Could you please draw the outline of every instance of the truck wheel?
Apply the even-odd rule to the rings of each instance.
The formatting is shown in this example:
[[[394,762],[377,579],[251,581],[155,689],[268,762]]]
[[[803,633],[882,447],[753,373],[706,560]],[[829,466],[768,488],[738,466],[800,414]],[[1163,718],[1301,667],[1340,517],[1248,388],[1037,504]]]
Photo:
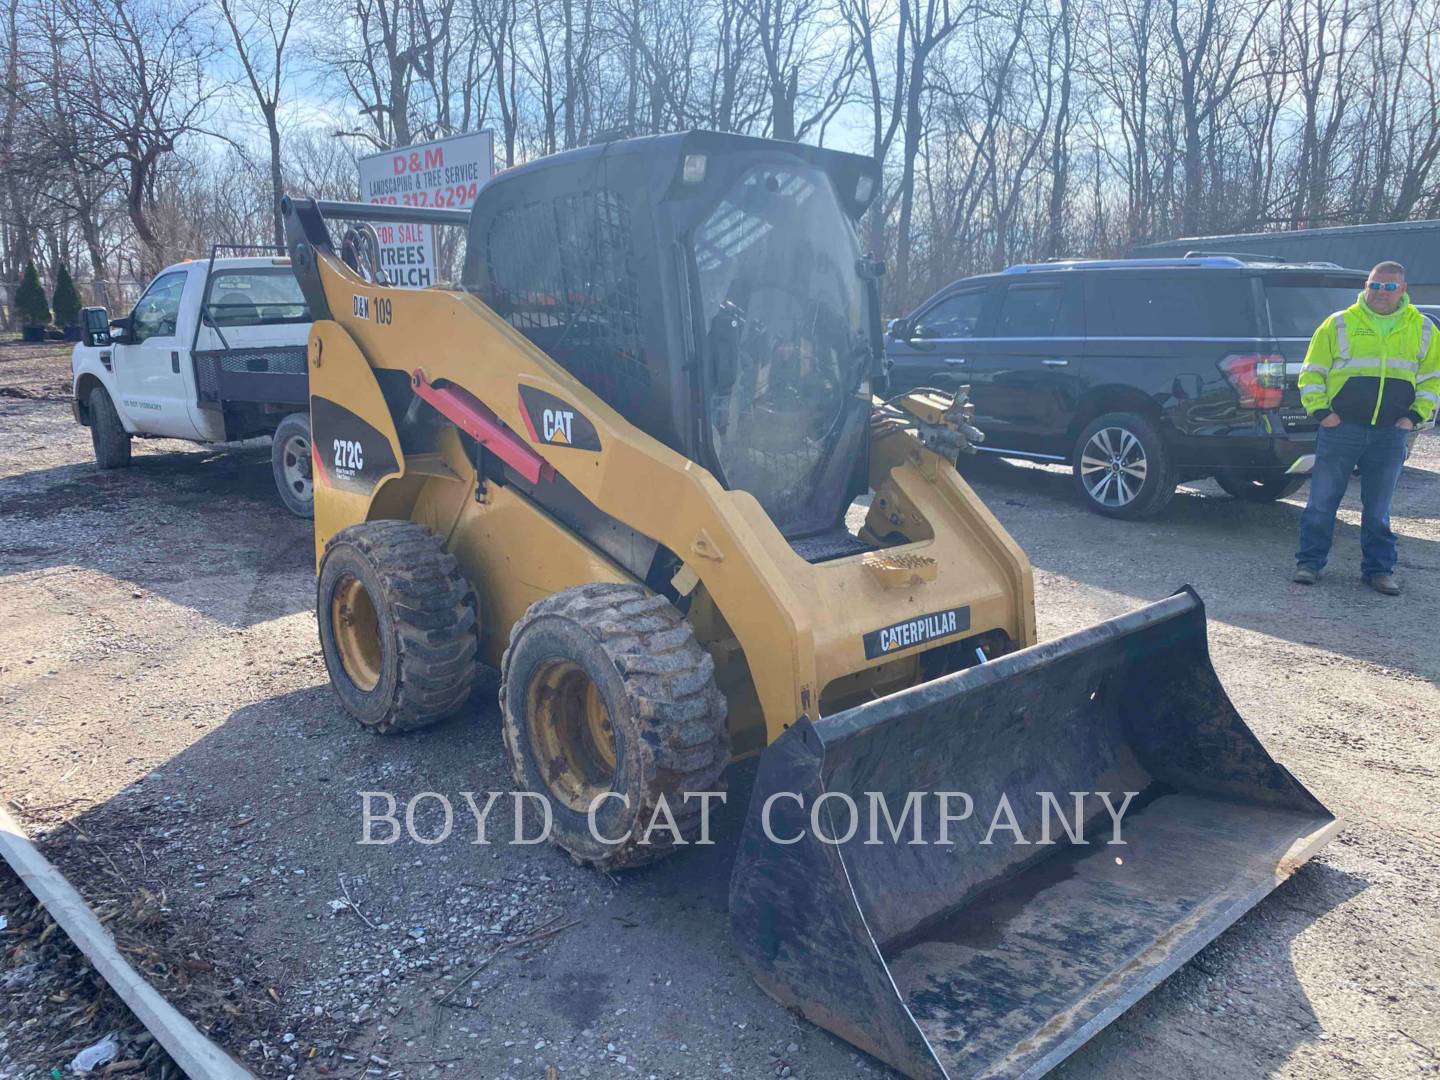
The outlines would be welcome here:
[[[475,681],[478,640],[476,597],[440,539],[416,522],[375,520],[346,528],[329,540],[319,568],[316,611],[323,654],[334,690],[349,714],[365,727],[381,735],[427,726],[451,714],[468,701]]]
[[[277,489],[285,507],[295,515],[304,518],[314,518],[314,491],[312,477],[311,440],[309,413],[293,413],[282,419],[275,432],[272,445],[272,469]]]
[[[1096,418],[1079,434],[1073,454],[1073,474],[1076,487],[1088,508],[1105,516],[1133,520],[1156,516],[1174,496],[1177,481],[1172,454],[1154,424],[1143,416],[1131,413],[1107,413]]]
[[[131,436],[125,430],[108,392],[103,387],[97,386],[90,391],[88,398],[92,443],[97,466],[103,471],[130,466],[132,453]]]
[[[1237,500],[1260,503],[1277,501],[1288,496],[1301,488],[1309,477],[1302,475],[1291,476],[1277,471],[1255,472],[1251,473],[1223,471],[1216,473],[1214,479],[1223,490]]]
[[[698,644],[685,618],[664,598],[637,584],[592,584],[564,590],[533,604],[512,629],[502,665],[501,694],[505,741],[517,787],[548,796],[553,839],[578,862],[608,870],[638,866],[669,854],[677,844],[662,802],[686,843],[694,840],[700,828],[702,800],[684,798],[687,792],[720,791],[729,753],[725,700],[715,685],[713,660]],[[595,806],[593,834],[588,813]]]

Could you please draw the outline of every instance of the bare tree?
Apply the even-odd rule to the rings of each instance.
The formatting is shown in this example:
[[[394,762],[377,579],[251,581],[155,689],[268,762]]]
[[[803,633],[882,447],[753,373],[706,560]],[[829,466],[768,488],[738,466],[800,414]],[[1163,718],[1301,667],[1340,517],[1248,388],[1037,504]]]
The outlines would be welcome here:
[[[91,0],[13,0],[0,22],[0,277],[13,276],[30,256],[44,267],[79,258],[95,279],[121,277],[136,257],[147,266],[216,232],[277,238],[276,197],[286,181],[317,194],[353,195],[358,152],[493,126],[504,166],[604,137],[700,127],[865,148],[881,165],[881,185],[865,226],[868,247],[893,261],[890,302],[905,304],[939,281],[1013,260],[1071,254],[1122,254],[1138,242],[1186,233],[1398,218],[1440,211],[1440,2],[1400,0],[1019,0],[1008,6],[977,0],[327,0],[324,35],[304,33],[300,0]],[[235,71],[263,117],[269,155],[208,129],[220,73]],[[343,123],[295,119],[301,90],[327,87]]]
[[[1300,134],[1301,140],[1295,178],[1295,195],[1291,216],[1294,223],[1314,223],[1325,217],[1332,160],[1350,96],[1350,68],[1354,61],[1349,39],[1357,16],[1350,0],[1292,0],[1285,5],[1286,45],[1294,50],[1294,64],[1303,111]]]
[[[1433,6],[1398,5],[1375,9],[1367,40],[1373,92],[1365,110],[1366,127],[1373,133],[1369,146],[1361,144],[1362,174],[1370,177],[1364,213],[1370,219],[1397,220],[1406,217],[1420,203],[1440,149],[1440,126],[1437,122],[1437,61],[1435,49],[1438,16]]]
[[[294,191],[317,198],[351,201],[359,198],[357,160],[364,145],[313,128],[292,135],[286,142],[287,175]]]
[[[901,0],[900,32],[905,35],[908,58],[903,93],[904,108],[899,187],[899,213],[896,238],[897,256],[896,280],[901,295],[907,294],[910,286],[910,247],[915,198],[916,166],[925,130],[924,108],[927,89],[927,67],[937,51],[973,12],[969,3],[962,0]]]
[[[0,88],[0,173],[3,177],[5,250],[5,259],[0,268],[8,281],[19,281],[21,270],[34,245],[34,235],[23,182],[27,171],[21,164],[27,148],[21,144],[22,113],[24,81],[21,49],[19,4],[13,3],[9,6],[3,29],[3,84]]]
[[[754,38],[762,58],[770,107],[770,136],[780,140],[795,140],[826,118],[843,99],[852,69],[850,62],[853,51],[846,40],[836,32],[838,20],[834,11],[822,0],[745,0],[743,11],[752,22]],[[803,91],[814,89],[822,94],[811,117],[797,117]]]
[[[1226,103],[1246,69],[1250,46],[1273,0],[1166,0],[1171,44],[1179,75],[1179,101],[1183,127],[1183,169],[1184,185],[1181,230],[1189,235],[1200,231],[1205,181],[1203,170],[1205,130],[1222,104]]]
[[[56,181],[42,188],[46,199],[59,210],[61,219],[75,222],[88,256],[92,279],[100,283],[107,275],[108,253],[105,234],[110,204],[118,186],[115,171],[87,167],[88,147],[104,133],[84,125],[83,116],[67,107],[66,90],[71,74],[66,61],[67,32],[59,9],[49,3],[32,7],[32,51],[29,59],[31,92],[28,99],[33,164]],[[108,302],[102,290],[99,301]]]
[[[488,65],[492,73],[492,86],[501,123],[505,167],[512,167],[516,162],[520,123],[519,83],[520,67],[516,44],[516,7],[510,0],[471,0],[471,14],[480,39],[488,54]]]
[[[864,104],[869,115],[870,155],[881,164],[888,160],[892,143],[901,123],[908,36],[904,22],[911,9],[903,2],[872,3],[868,0],[838,0],[842,17],[847,24],[861,88],[856,97]],[[882,182],[869,217],[869,247],[873,253],[885,252],[884,223],[893,205],[882,174]]]
[[[220,9],[231,34],[236,53],[266,127],[269,149],[269,165],[272,194],[273,234],[275,245],[284,247],[284,230],[280,204],[284,194],[279,117],[279,108],[286,80],[285,51],[296,22],[301,0],[219,0]]]
[[[1053,123],[1048,162],[1051,179],[1050,194],[1047,207],[1047,227],[1042,253],[1049,257],[1057,257],[1065,251],[1064,227],[1069,197],[1070,162],[1074,117],[1072,108],[1074,51],[1078,6],[1075,0],[1059,0],[1058,11],[1050,23],[1049,45],[1046,74],[1052,85],[1058,79],[1056,115]]]
[[[71,81],[63,89],[64,107],[98,137],[80,150],[87,165],[98,169],[120,168],[126,210],[137,238],[146,250],[151,270],[166,262],[166,244],[152,224],[158,172],[183,139],[192,136],[219,137],[205,126],[216,89],[205,77],[205,66],[215,47],[206,34],[199,6],[178,7],[147,0],[59,0],[57,11],[67,31],[67,68]]]
[[[1135,238],[1148,238],[1155,230],[1156,195],[1155,154],[1152,148],[1154,77],[1164,74],[1164,63],[1158,46],[1153,3],[1132,4],[1129,0],[1098,0],[1085,46],[1082,74],[1102,98],[1096,117],[1095,151],[1108,166],[1118,172],[1124,184],[1126,233]],[[1119,143],[1103,135],[1113,123]]]
[[[381,149],[407,145],[429,133],[425,118],[414,115],[414,92],[434,78],[437,52],[449,36],[454,0],[352,0],[351,5],[334,13],[349,34],[332,41],[325,54],[371,126],[348,134],[365,138]]]

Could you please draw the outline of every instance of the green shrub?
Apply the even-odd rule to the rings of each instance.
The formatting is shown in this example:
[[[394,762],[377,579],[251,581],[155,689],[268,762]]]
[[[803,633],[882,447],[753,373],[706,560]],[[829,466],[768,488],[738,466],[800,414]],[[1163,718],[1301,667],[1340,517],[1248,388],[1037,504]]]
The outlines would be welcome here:
[[[47,326],[51,320],[51,313],[34,262],[28,261],[22,279],[15,296],[16,309],[24,326]]]
[[[57,274],[56,283],[51,303],[56,324],[62,327],[77,326],[83,304],[68,268],[62,264]]]

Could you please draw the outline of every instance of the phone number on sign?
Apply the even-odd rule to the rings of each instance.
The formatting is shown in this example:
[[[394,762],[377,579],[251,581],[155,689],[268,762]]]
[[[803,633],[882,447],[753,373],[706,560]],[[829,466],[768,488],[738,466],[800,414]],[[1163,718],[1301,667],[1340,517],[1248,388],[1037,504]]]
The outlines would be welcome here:
[[[380,196],[371,200],[374,204],[411,206],[416,207],[464,208],[469,206],[475,201],[478,191],[478,182],[465,185],[457,185],[432,191],[422,191],[395,196]]]

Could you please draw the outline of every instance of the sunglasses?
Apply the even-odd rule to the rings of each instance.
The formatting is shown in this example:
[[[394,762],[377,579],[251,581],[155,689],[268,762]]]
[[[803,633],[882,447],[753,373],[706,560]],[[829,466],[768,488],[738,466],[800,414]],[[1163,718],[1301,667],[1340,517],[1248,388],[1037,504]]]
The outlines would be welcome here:
[[[1368,282],[1367,285],[1371,291],[1381,291],[1392,292],[1398,290],[1401,286],[1396,282]]]

